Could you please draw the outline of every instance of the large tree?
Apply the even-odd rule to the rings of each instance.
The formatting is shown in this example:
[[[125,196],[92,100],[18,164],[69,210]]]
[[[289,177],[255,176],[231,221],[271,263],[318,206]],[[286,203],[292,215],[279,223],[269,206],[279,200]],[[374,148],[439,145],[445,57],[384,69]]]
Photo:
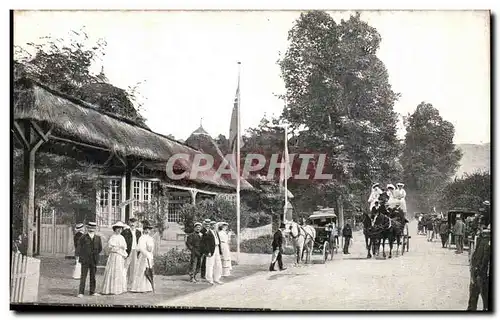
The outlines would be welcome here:
[[[291,124],[292,129],[301,131],[297,135],[299,144],[327,154],[328,160],[328,171],[334,174],[334,180],[324,184],[319,191],[324,193],[327,199],[334,198],[342,194],[351,199],[357,198],[360,204],[365,190],[369,190],[371,182],[388,181],[399,177],[396,159],[399,153],[399,145],[396,134],[397,115],[392,109],[399,96],[392,90],[384,63],[375,55],[382,39],[378,31],[362,20],[358,12],[348,20],[337,23],[328,13],[321,11],[302,13],[289,33],[288,39],[290,43],[284,57],[279,61],[286,90],[287,107],[283,113],[282,118]]]
[[[92,71],[92,66],[99,61],[104,54],[106,44],[104,40],[90,41],[84,31],[72,31],[70,36],[65,39],[54,39],[50,36],[40,39],[40,43],[29,43],[15,47],[14,77],[15,81],[28,77],[62,93],[67,94],[94,104],[98,108],[102,111],[130,119],[138,125],[145,127],[145,121],[137,109],[137,86],[128,87],[128,91],[109,84],[107,78],[102,70],[97,74]],[[83,163],[67,157],[48,153],[38,152],[36,159],[36,205],[45,207],[47,211],[55,208],[58,213],[58,223],[72,223],[92,218],[95,212],[95,192],[97,185],[95,179],[100,170],[87,163]],[[21,231],[22,221],[21,207],[26,183],[23,179],[23,154],[20,145],[16,143],[12,154],[13,172],[13,226],[15,235]]]
[[[405,120],[406,129],[405,144],[401,159],[404,172],[404,177],[410,197],[408,199],[410,207],[419,211],[428,211],[438,204],[443,189],[451,179],[458,167],[462,155],[459,149],[455,148],[453,141],[454,135],[454,125],[440,117],[439,111],[429,103],[422,102],[417,107],[414,113]]]
[[[456,207],[463,208],[467,208],[473,210],[479,210],[485,200],[491,201],[491,184],[492,182],[490,172],[481,172],[479,171],[472,174],[465,174],[464,177],[456,179],[452,182],[446,185],[441,195],[440,203],[440,207],[444,209],[451,209]]]
[[[15,50],[14,79],[26,76],[31,78],[58,91],[83,100],[92,103],[102,111],[118,115],[130,119],[138,125],[145,127],[145,119],[140,115],[138,108],[143,105],[136,99],[139,95],[138,88],[139,83],[129,87],[125,90],[111,85],[103,70],[99,73],[93,72],[93,66],[100,61],[105,54],[106,40],[100,39],[95,42],[90,41],[84,30],[77,31],[71,31],[69,37],[62,39],[55,39],[49,36],[41,38],[39,43],[28,43],[16,46]]]

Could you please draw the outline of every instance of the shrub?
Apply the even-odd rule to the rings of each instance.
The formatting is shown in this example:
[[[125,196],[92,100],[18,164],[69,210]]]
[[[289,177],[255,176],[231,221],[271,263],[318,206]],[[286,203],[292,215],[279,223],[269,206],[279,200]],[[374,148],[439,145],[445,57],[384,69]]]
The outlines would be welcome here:
[[[255,239],[251,239],[242,241],[240,247],[240,251],[246,253],[253,253],[272,254],[273,250],[272,251],[272,246],[273,236],[269,235],[265,235],[267,236],[262,236]],[[294,253],[292,247],[285,247],[283,254],[288,255]],[[232,242],[230,247],[233,252],[237,250],[235,242]]]
[[[158,275],[183,275],[189,273],[190,257],[190,251],[185,249],[179,250],[181,249],[172,248],[164,254],[155,257],[154,264],[154,273]]]
[[[267,225],[271,223],[272,221],[271,215],[267,214],[263,212],[251,212],[247,217],[246,223],[245,224],[247,228],[255,228]]]
[[[190,261],[190,251],[185,249],[172,248],[164,254],[155,256],[154,259],[154,274],[167,276],[172,275],[186,275],[189,273]],[[108,256],[104,254],[100,256],[99,265],[101,266],[105,266],[107,262]],[[236,261],[232,261],[232,266],[237,265]]]

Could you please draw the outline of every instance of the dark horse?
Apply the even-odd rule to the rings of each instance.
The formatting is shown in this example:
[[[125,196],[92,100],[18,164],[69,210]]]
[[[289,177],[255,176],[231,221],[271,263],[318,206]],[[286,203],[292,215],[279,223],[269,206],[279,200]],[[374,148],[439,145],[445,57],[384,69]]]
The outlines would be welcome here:
[[[389,245],[389,258],[392,258],[393,243],[396,239],[397,245],[397,252],[399,252],[399,247],[401,244],[401,238],[403,233],[404,223],[404,214],[399,208],[391,209],[386,206],[387,196],[385,193],[380,196],[379,201],[381,205],[374,208],[370,217],[367,213],[363,215],[363,222],[366,247],[368,251],[367,258],[371,258],[370,248],[375,255],[379,254],[380,245],[382,245],[383,255],[384,259],[386,257],[385,250],[386,239]]]
[[[368,252],[367,257],[368,258],[372,258],[371,251],[373,239],[372,234],[372,217],[370,214],[364,213],[362,217],[363,230],[363,234],[364,234],[366,248]]]

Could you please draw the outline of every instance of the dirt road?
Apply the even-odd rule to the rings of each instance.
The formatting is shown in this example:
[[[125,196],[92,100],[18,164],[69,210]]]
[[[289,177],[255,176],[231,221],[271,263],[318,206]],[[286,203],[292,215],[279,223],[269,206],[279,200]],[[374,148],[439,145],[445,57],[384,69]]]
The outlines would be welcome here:
[[[303,265],[295,267],[291,266],[284,272],[261,272],[245,278],[159,303],[165,306],[192,306],[238,308],[265,308],[287,310],[442,310],[465,310],[467,305],[469,280],[469,270],[466,252],[459,255],[452,250],[441,248],[441,244],[436,241],[431,243],[426,241],[424,236],[415,235],[416,225],[413,221],[410,226],[412,235],[410,251],[403,256],[393,255],[392,259],[366,259],[366,251],[361,233],[356,233],[350,255],[338,254],[333,260],[323,264]]]

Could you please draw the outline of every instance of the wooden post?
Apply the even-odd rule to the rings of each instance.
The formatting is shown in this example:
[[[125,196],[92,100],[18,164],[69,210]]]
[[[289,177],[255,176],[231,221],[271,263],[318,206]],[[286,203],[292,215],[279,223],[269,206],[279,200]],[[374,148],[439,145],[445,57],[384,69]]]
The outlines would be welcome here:
[[[43,133],[40,127],[36,123],[26,120],[24,120],[21,125],[17,122],[14,122],[14,129],[17,136],[20,139],[24,146],[24,168],[25,194],[25,204],[23,207],[23,233],[27,235],[28,240],[27,247],[27,255],[31,257],[34,251],[34,234],[33,230],[36,226],[34,225],[35,205],[35,160],[36,152],[43,142],[48,140],[52,127],[47,133]],[[37,134],[39,137],[37,140],[36,136]]]
[[[32,148],[34,137],[30,123],[26,121],[24,124],[24,136],[29,145],[28,148],[24,148],[24,177],[26,184],[26,205],[23,214],[23,233],[27,234],[28,238],[27,249],[27,256],[33,256],[33,222],[35,206],[35,157],[36,149]]]
[[[133,195],[132,192],[133,187],[132,184],[132,168],[129,166],[126,167],[125,178],[125,187],[126,201],[131,200]],[[125,221],[128,222],[131,217],[133,204],[132,203],[128,205],[127,205],[125,209]]]
[[[196,198],[198,191],[193,189],[191,189],[189,190],[192,200],[192,205],[195,206],[196,206]]]

